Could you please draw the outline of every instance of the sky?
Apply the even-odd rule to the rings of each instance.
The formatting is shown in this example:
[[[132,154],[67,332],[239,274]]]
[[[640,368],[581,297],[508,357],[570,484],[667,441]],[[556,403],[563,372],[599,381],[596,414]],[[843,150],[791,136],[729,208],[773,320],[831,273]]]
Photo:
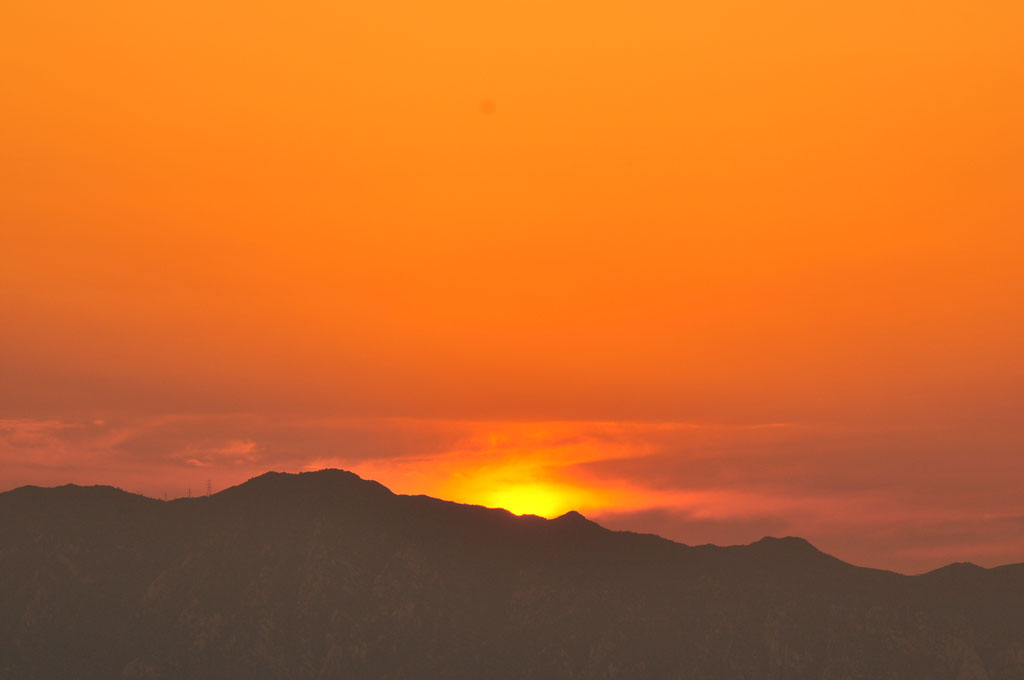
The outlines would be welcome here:
[[[11,0],[0,9],[0,491],[25,484],[106,483],[160,498],[237,484],[266,470],[350,469],[396,490],[553,516],[574,508],[612,528],[654,532],[687,543],[744,543],[769,535],[799,535],[848,562],[912,573],[967,559],[986,566],[1024,560],[1024,224],[1024,5],[1016,1],[664,2],[414,1],[170,2]]]

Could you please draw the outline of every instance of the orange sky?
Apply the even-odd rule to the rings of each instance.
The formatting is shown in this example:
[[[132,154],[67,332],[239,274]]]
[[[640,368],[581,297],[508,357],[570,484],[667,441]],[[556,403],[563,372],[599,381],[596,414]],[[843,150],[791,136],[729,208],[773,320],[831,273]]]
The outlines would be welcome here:
[[[956,560],[1024,561],[1024,516],[1014,491],[1022,479],[1024,371],[1024,123],[1024,5],[1018,2],[533,2],[166,2],[13,0],[0,13],[0,485],[107,481],[152,493],[234,483],[264,469],[340,464],[401,490],[550,513],[570,504],[621,528],[656,531],[687,542],[753,540],[767,533],[799,533],[843,558],[911,570]]]

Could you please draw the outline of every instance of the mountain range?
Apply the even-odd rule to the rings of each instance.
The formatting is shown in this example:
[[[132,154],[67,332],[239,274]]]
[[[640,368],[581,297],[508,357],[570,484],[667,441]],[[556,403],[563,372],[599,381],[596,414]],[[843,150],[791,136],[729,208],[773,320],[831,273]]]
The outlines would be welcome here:
[[[268,473],[214,495],[165,502],[107,487],[22,487],[0,495],[0,678],[162,678],[543,679],[846,680],[1019,680],[1024,678],[1024,563],[989,569],[958,563],[916,577],[853,566],[819,551],[801,538],[766,538],[745,546],[688,546],[651,535],[610,531],[574,512],[550,520],[419,496],[403,496],[341,469],[298,474]]]

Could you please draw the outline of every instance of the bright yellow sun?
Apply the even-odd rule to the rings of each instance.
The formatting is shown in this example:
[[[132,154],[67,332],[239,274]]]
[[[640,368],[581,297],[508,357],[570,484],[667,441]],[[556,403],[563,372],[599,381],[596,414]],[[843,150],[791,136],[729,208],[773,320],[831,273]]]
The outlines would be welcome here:
[[[487,504],[493,506],[504,508],[515,514],[532,514],[550,518],[556,517],[572,509],[573,494],[557,486],[543,483],[525,483],[504,487],[491,493]]]

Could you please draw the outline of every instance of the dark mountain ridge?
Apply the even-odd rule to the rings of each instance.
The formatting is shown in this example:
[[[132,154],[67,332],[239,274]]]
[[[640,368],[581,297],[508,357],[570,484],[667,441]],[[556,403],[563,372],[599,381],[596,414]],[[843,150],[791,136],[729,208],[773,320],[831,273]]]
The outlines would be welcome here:
[[[989,569],[957,563],[918,577],[856,567],[826,555],[801,538],[766,538],[746,546],[686,546],[652,535],[608,531],[575,511],[551,520],[417,496],[402,496],[346,471],[328,470],[297,475],[271,472],[211,496],[164,502],[106,487],[21,487],[0,496],[0,678],[490,678],[913,679],[988,680],[1024,678],[1024,564]]]

